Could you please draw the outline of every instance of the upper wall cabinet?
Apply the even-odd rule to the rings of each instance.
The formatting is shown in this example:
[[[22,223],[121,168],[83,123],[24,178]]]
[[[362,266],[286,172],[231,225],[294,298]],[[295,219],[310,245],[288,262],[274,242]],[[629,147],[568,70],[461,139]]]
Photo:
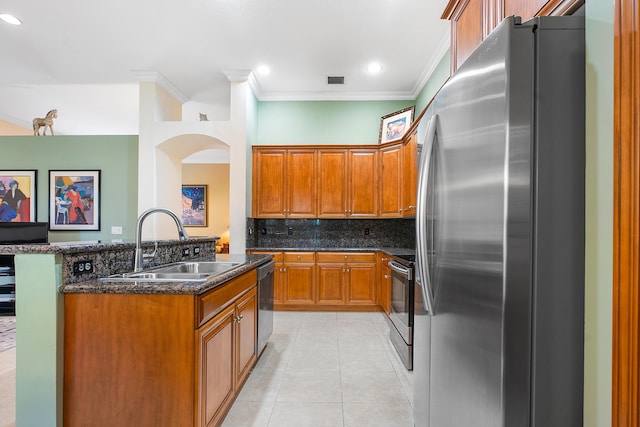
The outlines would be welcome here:
[[[311,218],[316,217],[316,177],[317,171],[316,150],[299,148],[285,149],[261,149],[253,148],[253,195],[252,204],[254,217],[273,218]]]
[[[584,4],[584,0],[451,0],[443,12],[442,19],[451,20],[451,73],[457,70],[460,66],[487,35],[507,16],[516,15],[521,17],[523,22],[537,16],[562,15],[569,15]]]

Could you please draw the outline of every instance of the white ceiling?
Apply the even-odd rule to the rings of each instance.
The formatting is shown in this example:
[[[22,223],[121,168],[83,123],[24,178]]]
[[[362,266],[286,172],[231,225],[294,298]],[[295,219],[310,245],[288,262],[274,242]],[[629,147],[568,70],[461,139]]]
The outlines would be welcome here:
[[[138,134],[138,71],[148,71],[162,74],[185,98],[184,120],[198,120],[198,112],[206,113],[210,120],[228,120],[229,83],[224,71],[254,70],[257,96],[261,100],[333,100],[414,99],[447,48],[449,23],[439,18],[448,0],[114,0],[103,2],[80,0],[37,1],[33,0],[2,0],[0,12],[12,13],[24,22],[20,27],[0,23],[0,119],[29,128],[33,117],[43,117],[49,109],[57,108],[60,112],[53,128],[60,134]],[[365,71],[371,61],[382,63],[382,72],[374,76]],[[327,85],[327,76],[345,76],[344,86]],[[265,76],[255,73],[258,65],[269,65],[271,73]]]

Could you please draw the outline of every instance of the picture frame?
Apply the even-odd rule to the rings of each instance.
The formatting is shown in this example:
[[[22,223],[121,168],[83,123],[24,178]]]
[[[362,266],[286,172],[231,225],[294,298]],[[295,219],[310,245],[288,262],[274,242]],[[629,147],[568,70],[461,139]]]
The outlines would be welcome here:
[[[414,120],[415,106],[411,106],[386,115],[381,118],[379,134],[379,144],[400,140],[405,134]]]
[[[99,231],[101,217],[100,213],[101,179],[101,170],[49,170],[49,230],[76,230]]]
[[[0,222],[37,222],[37,211],[36,207],[37,199],[37,170],[15,170],[0,170]],[[11,187],[15,184],[15,190]]]
[[[182,210],[181,221],[185,227],[207,227],[208,212],[207,205],[207,185],[182,185]]]

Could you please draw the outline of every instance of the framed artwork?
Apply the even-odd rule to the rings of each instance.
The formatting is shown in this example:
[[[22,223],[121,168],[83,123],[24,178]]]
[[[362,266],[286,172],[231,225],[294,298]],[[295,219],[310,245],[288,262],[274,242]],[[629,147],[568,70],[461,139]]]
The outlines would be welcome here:
[[[0,222],[36,222],[36,204],[37,170],[0,170]]]
[[[100,170],[49,170],[49,230],[89,230],[96,231],[100,230]]]
[[[182,214],[181,219],[184,226],[197,227],[207,227],[207,185],[182,185]]]
[[[385,143],[401,139],[409,128],[413,121],[414,117],[415,106],[411,106],[382,117],[381,119],[379,135],[379,144]]]

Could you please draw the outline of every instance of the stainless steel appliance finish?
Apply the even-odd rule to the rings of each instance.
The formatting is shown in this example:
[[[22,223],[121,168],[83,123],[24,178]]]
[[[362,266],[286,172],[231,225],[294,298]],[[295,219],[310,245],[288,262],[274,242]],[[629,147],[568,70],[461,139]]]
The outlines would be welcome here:
[[[406,368],[410,370],[413,369],[413,334],[414,312],[414,269],[413,262],[397,257],[392,257],[388,264],[391,271],[391,304],[389,317],[391,321],[390,334],[390,339]]]
[[[258,292],[258,328],[257,332],[258,336],[256,354],[260,355],[264,349],[273,331],[273,300],[274,272],[275,262],[271,261],[257,268]]]
[[[583,426],[584,218],[584,100],[584,23],[581,17],[544,17],[521,24],[518,17],[508,17],[490,34],[450,79],[434,100],[421,158],[417,216],[416,298],[414,332],[414,418],[416,427],[456,427]]]

